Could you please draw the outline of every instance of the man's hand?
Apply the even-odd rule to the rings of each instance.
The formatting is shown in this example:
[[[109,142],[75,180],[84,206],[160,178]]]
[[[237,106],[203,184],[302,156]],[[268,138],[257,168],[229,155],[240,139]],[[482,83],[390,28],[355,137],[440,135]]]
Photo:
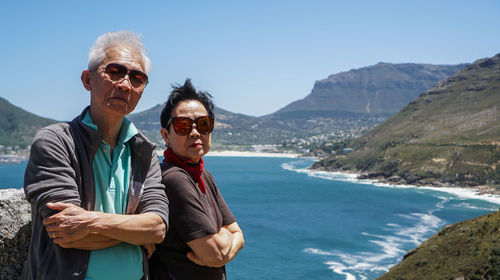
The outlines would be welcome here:
[[[56,244],[63,246],[82,239],[91,233],[89,230],[89,226],[97,217],[96,213],[91,211],[87,211],[80,207],[69,203],[55,202],[57,203],[47,203],[47,207],[54,210],[59,210],[60,212],[44,219],[43,223],[46,227],[47,232]]]

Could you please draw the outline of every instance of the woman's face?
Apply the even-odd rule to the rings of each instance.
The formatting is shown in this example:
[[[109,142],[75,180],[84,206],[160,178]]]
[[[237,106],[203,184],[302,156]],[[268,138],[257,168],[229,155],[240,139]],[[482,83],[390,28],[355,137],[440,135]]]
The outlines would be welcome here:
[[[200,158],[206,154],[209,151],[211,143],[211,133],[207,134],[201,134],[197,129],[196,124],[193,124],[191,132],[187,135],[182,136],[177,134],[172,126],[170,122],[168,129],[162,128],[161,131],[162,136],[165,142],[179,158],[195,163],[199,162]],[[171,118],[178,117],[186,117],[194,120],[199,117],[209,115],[202,103],[196,100],[185,100],[178,103],[173,109],[171,113]]]

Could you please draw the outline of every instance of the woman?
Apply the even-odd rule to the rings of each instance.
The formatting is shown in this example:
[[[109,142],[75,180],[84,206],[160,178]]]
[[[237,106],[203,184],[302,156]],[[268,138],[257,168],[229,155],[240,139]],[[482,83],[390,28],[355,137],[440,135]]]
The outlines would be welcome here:
[[[183,86],[174,88],[161,113],[161,134],[167,146],[164,154],[165,158],[162,164],[162,181],[166,188],[166,193],[169,199],[169,229],[163,242],[157,246],[155,253],[150,261],[152,273],[158,279],[174,279],[178,280],[187,279],[226,279],[225,264],[231,261],[244,246],[244,241],[242,232],[216,185],[212,176],[204,167],[203,156],[209,151],[211,143],[211,135],[214,125],[213,105],[210,94],[203,92],[197,92],[188,78]]]

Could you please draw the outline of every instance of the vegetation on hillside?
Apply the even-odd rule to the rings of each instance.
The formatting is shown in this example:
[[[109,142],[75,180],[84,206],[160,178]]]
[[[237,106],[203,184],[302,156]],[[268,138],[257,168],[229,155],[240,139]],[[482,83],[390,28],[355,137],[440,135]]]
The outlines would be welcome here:
[[[378,279],[379,280],[389,280],[454,279],[489,280],[500,279],[500,210],[477,218],[446,226],[439,232],[405,255],[404,260]]]
[[[500,190],[500,54],[492,58],[480,60],[466,67],[457,74],[442,82],[413,101],[400,112],[385,122],[379,125],[352,143],[353,153],[347,156],[335,156],[326,158],[315,164],[312,168],[331,170],[346,170],[364,173],[364,177],[381,178],[399,183],[420,184],[451,184],[463,186],[489,185]]]
[[[37,130],[42,127],[56,122],[55,120],[39,117],[20,108],[13,105],[3,98],[0,97],[0,145],[7,146],[21,146],[23,147],[30,144]]]

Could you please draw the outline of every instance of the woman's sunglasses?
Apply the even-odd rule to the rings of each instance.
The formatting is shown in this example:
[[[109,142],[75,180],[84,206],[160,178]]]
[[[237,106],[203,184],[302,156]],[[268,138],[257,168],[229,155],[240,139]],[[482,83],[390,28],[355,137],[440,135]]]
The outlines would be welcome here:
[[[113,82],[119,82],[123,80],[128,75],[131,85],[135,88],[145,87],[148,82],[148,76],[143,72],[139,70],[129,70],[126,66],[116,63],[111,63],[103,67],[99,68],[99,70],[103,70],[109,77]]]
[[[172,123],[175,133],[181,136],[189,135],[192,131],[193,125],[195,122],[197,131],[201,134],[208,134],[212,132],[214,127],[214,116],[208,115],[204,116],[201,116],[193,120],[189,118],[185,117],[172,117],[168,124]]]

